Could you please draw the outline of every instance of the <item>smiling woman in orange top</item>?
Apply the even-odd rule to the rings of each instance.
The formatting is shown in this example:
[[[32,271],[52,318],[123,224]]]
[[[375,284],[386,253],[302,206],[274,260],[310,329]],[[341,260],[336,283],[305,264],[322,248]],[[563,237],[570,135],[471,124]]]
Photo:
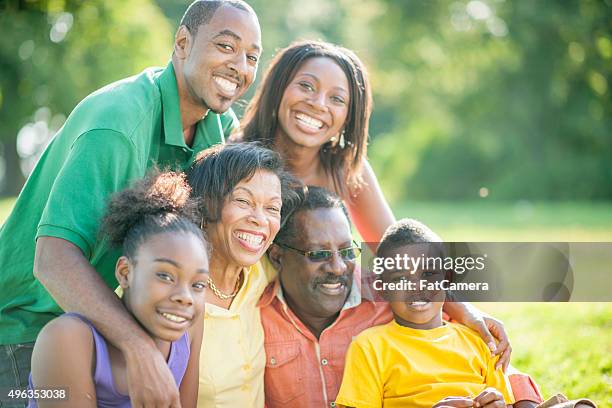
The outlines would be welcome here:
[[[310,41],[295,43],[277,53],[245,114],[239,134],[232,137],[236,140],[259,141],[281,153],[292,173],[305,184],[318,186],[336,192],[346,203],[352,219],[364,241],[375,242],[379,240],[386,228],[394,222],[394,217],[383,195],[375,175],[366,159],[369,117],[371,112],[371,93],[366,70],[362,63],[352,51],[329,43]]]

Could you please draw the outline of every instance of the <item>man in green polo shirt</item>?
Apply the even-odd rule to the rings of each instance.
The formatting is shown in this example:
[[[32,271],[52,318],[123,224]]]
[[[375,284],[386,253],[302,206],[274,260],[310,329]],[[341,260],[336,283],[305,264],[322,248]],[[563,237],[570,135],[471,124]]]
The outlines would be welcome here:
[[[148,69],[140,74],[109,85],[89,95],[76,107],[44,153],[21,193],[10,216],[0,231],[0,391],[26,387],[33,343],[43,326],[65,310],[80,313],[92,321],[105,338],[121,350],[126,359],[130,396],[134,406],[179,406],[178,391],[171,373],[151,339],[125,310],[111,289],[116,286],[114,267],[119,254],[110,250],[98,236],[98,224],[110,194],[124,188],[154,165],[182,170],[189,166],[199,151],[224,140],[238,123],[229,106],[253,83],[261,50],[261,38],[258,20],[252,8],[240,0],[202,1],[193,2],[186,12],[176,33],[172,60],[165,69]],[[0,406],[7,406],[8,396],[0,394]]]

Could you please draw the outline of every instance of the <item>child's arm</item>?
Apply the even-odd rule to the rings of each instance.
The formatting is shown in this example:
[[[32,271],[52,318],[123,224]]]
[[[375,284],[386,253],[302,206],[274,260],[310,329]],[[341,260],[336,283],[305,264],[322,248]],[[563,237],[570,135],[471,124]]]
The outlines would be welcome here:
[[[501,408],[512,407],[512,405],[506,405],[504,399],[504,395],[498,390],[492,387],[487,388],[474,398],[474,407],[491,408]]]
[[[68,398],[64,401],[37,399],[38,406],[42,408],[49,407],[96,407],[96,394],[93,379],[93,371],[95,366],[93,336],[89,326],[75,317],[63,316],[53,320],[45,326],[38,336],[32,355],[32,381],[34,389],[51,389],[66,390]]]
[[[474,407],[493,408],[535,408],[540,404],[530,401],[521,401],[506,405],[504,401],[504,397],[501,392],[494,388],[487,388],[479,395],[474,399]]]
[[[196,407],[197,403],[199,383],[199,364],[203,333],[204,316],[200,314],[193,326],[189,328],[190,348],[190,352],[188,365],[179,388],[181,407],[185,408]]]
[[[471,408],[474,406],[473,403],[474,402],[471,398],[461,397],[447,397],[435,404],[432,408]]]
[[[463,397],[448,397],[440,401],[433,406],[433,408],[469,408],[473,407],[494,408],[498,407],[503,408],[509,407],[516,408],[535,408],[538,404],[531,401],[521,401],[511,405],[506,405],[504,401],[503,396],[499,391],[493,388],[488,388],[474,399]]]

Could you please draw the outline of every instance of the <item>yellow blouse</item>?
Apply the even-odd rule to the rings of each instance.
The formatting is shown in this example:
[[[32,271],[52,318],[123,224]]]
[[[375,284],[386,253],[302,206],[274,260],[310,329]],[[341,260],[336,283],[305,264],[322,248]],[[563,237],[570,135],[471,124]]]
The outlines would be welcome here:
[[[260,313],[257,303],[267,285],[274,277],[266,274],[272,274],[275,268],[262,268],[261,264],[257,263],[244,271],[245,281],[228,310],[206,302],[204,322],[204,333],[200,358],[198,408],[224,408],[247,407],[260,408],[264,407],[264,372],[266,360],[264,346],[264,334],[260,319]]]

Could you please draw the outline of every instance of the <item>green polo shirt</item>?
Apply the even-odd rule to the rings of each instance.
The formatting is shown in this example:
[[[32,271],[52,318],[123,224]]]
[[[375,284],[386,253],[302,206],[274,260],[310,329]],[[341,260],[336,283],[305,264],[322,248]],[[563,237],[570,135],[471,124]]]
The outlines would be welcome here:
[[[192,148],[186,145],[183,136],[177,86],[173,67],[171,63],[165,68],[147,69],[143,73],[109,85],[89,95],[76,107],[49,145],[32,173],[18,198],[11,214],[0,230],[0,344],[12,344],[34,341],[44,324],[63,312],[42,285],[32,276],[36,237],[45,236],[58,237],[69,241],[79,247],[109,287],[116,288],[114,269],[120,251],[110,249],[98,235],[99,224],[110,195],[129,186],[131,181],[143,177],[149,168],[156,163],[162,168],[185,169],[191,164],[198,152],[214,144],[222,143],[237,124],[237,119],[231,110],[221,115],[210,113],[198,123]]]

